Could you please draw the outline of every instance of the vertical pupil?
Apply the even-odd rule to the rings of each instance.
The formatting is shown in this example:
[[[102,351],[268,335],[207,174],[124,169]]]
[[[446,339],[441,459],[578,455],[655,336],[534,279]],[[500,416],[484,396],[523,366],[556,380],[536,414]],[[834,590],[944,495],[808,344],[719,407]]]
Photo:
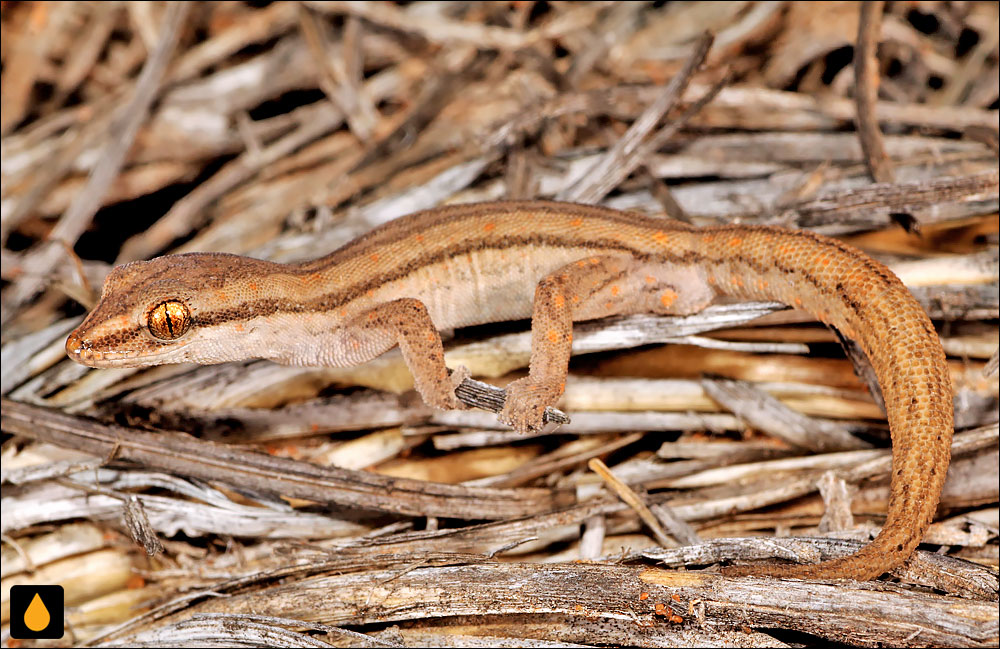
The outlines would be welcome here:
[[[159,338],[166,340],[173,340],[184,334],[189,323],[189,314],[185,306],[179,302],[174,301],[162,302],[151,312],[148,325],[152,333]]]

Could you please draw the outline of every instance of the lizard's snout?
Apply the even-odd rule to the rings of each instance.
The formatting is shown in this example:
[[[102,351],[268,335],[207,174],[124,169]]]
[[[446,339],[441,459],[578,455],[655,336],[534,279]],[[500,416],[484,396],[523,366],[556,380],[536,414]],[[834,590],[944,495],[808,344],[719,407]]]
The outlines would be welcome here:
[[[78,330],[74,330],[67,338],[65,345],[65,349],[68,356],[72,359],[86,365],[91,364],[87,361],[93,361],[94,353],[88,341],[84,340]]]

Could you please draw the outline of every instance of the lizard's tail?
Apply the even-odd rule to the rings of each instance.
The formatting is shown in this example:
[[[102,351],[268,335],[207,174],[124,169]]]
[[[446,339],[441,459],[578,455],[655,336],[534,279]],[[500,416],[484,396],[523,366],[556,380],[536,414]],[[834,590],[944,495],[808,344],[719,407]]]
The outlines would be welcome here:
[[[722,293],[746,298],[778,300],[805,310],[859,344],[871,362],[882,390],[892,437],[892,472],[887,519],[878,537],[854,555],[810,565],[762,565],[730,567],[724,574],[762,574],[786,577],[871,579],[900,565],[913,553],[935,514],[948,467],[953,429],[952,385],[942,346],[928,316],[899,279],[885,266],[844,243],[815,234],[767,227],[746,230],[721,227],[704,230],[701,246],[708,260],[709,281]]]

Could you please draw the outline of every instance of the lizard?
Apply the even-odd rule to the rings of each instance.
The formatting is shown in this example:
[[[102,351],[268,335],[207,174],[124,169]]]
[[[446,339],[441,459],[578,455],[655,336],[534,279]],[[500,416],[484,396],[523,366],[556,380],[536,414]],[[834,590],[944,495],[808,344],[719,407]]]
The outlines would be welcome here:
[[[66,351],[73,360],[92,367],[134,367],[183,362],[209,364],[260,358],[296,366],[349,366],[366,362],[398,345],[424,402],[441,409],[461,408],[454,389],[468,370],[446,368],[440,330],[531,317],[531,351],[528,375],[509,384],[499,420],[523,433],[541,429],[545,407],[553,406],[564,391],[571,349],[573,322],[631,313],[693,314],[720,297],[779,301],[807,312],[856,343],[868,356],[882,390],[892,441],[892,472],[886,521],[877,537],[854,554],[813,564],[736,565],[723,568],[724,574],[871,580],[905,562],[916,549],[935,513],[948,467],[953,429],[952,384],[940,340],[922,307],[888,267],[843,242],[810,232],[755,225],[697,226],[603,207],[543,201],[513,201],[443,206],[387,222],[324,257],[300,263],[284,264],[224,253],[186,253],[114,267],[106,279],[98,305],[67,338]]]

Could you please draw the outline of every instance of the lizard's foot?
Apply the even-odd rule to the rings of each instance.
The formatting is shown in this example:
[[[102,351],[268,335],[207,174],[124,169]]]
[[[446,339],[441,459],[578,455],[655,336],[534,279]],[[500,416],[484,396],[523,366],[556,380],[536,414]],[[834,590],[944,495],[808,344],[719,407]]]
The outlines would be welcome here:
[[[546,407],[555,405],[562,393],[562,385],[553,381],[536,381],[529,377],[525,377],[509,384],[506,389],[506,399],[504,407],[498,417],[499,421],[522,433],[530,433],[540,431],[544,425],[543,417]]]

